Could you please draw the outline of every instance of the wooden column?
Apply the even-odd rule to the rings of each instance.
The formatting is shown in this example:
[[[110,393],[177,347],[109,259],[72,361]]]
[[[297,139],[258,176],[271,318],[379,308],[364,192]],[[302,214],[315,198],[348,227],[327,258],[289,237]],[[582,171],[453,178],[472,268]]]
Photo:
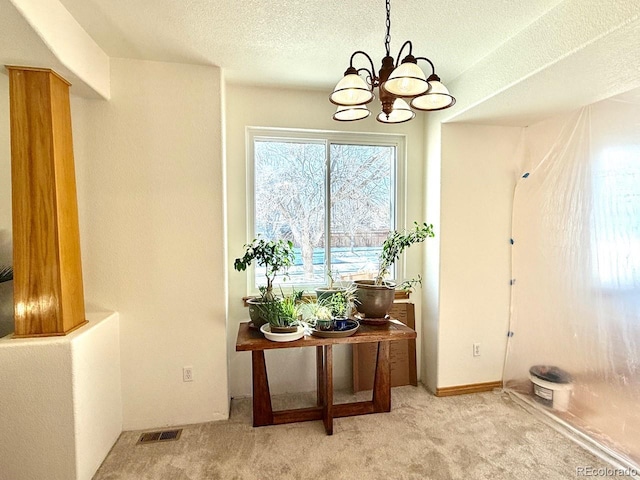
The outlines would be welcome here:
[[[26,337],[64,335],[86,323],[85,316],[79,237],[69,95],[69,83],[49,69],[7,66],[10,82],[10,114],[11,134],[14,286],[15,337]]]

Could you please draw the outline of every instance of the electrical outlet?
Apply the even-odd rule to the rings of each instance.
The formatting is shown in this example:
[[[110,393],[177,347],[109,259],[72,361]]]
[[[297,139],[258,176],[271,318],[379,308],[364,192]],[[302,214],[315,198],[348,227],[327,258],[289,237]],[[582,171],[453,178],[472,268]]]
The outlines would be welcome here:
[[[184,368],[183,366],[183,382],[192,382],[193,380],[193,367],[189,366],[185,366]]]
[[[480,356],[480,344],[478,343],[474,343],[473,346],[473,356],[475,357]]]

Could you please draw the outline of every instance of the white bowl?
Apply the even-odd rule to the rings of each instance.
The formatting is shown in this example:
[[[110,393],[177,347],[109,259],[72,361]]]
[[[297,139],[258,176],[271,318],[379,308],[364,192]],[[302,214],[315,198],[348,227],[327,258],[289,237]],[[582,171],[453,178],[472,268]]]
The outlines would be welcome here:
[[[272,333],[270,324],[264,324],[260,329],[260,330],[268,340],[279,342],[286,342],[298,340],[304,336],[304,328],[301,326],[297,326],[297,330],[295,332],[287,333]]]

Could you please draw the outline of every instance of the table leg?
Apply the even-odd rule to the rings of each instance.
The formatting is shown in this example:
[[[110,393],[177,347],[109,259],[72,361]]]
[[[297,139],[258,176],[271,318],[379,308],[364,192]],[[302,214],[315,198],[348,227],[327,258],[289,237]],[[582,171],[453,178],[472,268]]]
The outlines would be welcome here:
[[[273,414],[265,360],[264,351],[252,351],[252,366],[253,388],[253,427],[269,425],[273,425]]]
[[[380,341],[378,345],[373,394],[373,404],[375,412],[389,412],[391,409],[391,395],[390,372],[390,341]]]
[[[333,376],[332,353],[332,345],[324,345],[324,376],[324,397],[323,420],[326,432],[329,436],[333,434]]]
[[[316,346],[316,355],[317,377],[317,406],[324,406],[325,402],[325,390],[324,365],[323,346]]]

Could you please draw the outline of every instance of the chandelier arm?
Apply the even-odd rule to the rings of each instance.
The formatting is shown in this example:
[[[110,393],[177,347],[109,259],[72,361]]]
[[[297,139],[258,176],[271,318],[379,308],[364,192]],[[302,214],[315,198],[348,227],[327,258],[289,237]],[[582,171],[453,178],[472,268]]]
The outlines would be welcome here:
[[[398,66],[400,65],[400,59],[403,51],[408,44],[409,46],[409,55],[413,54],[412,53],[412,42],[408,40],[402,46],[398,54],[395,65]]]
[[[361,67],[363,68],[356,69],[359,75],[361,71],[365,71],[367,74],[366,81],[367,79],[368,83],[372,88],[373,89],[375,85],[374,84],[375,75],[367,68],[365,67]]]
[[[371,70],[366,69],[367,71],[370,75],[372,79],[376,79],[375,74],[375,67],[372,59],[366,52],[362,51],[356,51],[351,55],[350,62],[350,67],[353,67],[353,63],[354,59],[357,54],[361,54],[365,56],[368,60],[371,66]]]
[[[432,74],[435,74],[435,68],[433,63],[432,62],[432,61],[425,57],[416,57],[416,61],[421,60],[423,60],[429,63],[431,67],[432,70]]]

